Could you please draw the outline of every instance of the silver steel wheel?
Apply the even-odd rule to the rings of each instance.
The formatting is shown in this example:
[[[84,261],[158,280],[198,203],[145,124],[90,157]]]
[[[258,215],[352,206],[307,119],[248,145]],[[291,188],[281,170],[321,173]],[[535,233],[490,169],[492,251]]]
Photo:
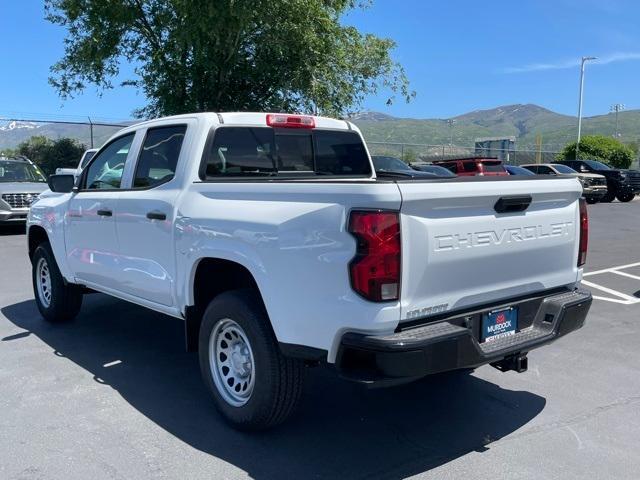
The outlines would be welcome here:
[[[41,303],[46,309],[51,305],[52,290],[51,281],[51,276],[48,264],[45,258],[40,258],[37,263],[36,268],[36,280],[38,296]]]
[[[243,406],[249,399],[253,391],[255,380],[255,367],[253,354],[251,346],[243,329],[233,320],[226,318],[218,321],[213,329],[209,339],[209,360],[211,373],[217,390],[228,404],[237,407]]]

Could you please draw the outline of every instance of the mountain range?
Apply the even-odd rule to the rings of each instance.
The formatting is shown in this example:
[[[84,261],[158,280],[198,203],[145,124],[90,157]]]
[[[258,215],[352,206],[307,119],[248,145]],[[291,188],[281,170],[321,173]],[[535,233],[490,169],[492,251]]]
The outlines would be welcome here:
[[[534,104],[518,104],[497,107],[492,109],[474,111],[448,119],[421,119],[399,118],[376,112],[361,113],[352,117],[353,121],[359,126],[368,142],[380,142],[441,145],[450,143],[452,135],[454,145],[473,146],[476,138],[497,137],[516,137],[517,148],[535,149],[536,137],[540,135],[544,150],[559,150],[567,143],[575,140],[577,132],[577,117],[560,114]],[[582,118],[582,135],[596,134],[615,135],[615,115],[609,114]],[[637,141],[640,137],[640,110],[627,110],[619,113],[619,132],[623,141]],[[452,126],[446,120],[453,120]]]
[[[400,118],[379,112],[363,112],[350,117],[360,128],[368,142],[442,145],[449,144],[452,136],[454,145],[473,146],[476,138],[515,136],[517,148],[534,149],[537,135],[541,137],[543,150],[557,151],[577,136],[577,117],[557,113],[537,105],[529,104],[517,104],[497,107],[493,109],[472,111],[449,119],[424,119]],[[53,138],[72,137],[86,145],[90,144],[90,125],[10,121],[4,121],[0,126],[0,149],[12,148],[33,135],[42,135]],[[619,131],[624,142],[640,140],[640,110],[630,110],[619,113]],[[583,118],[583,134],[613,135],[615,131],[615,115],[608,114]],[[94,145],[98,146],[119,129],[119,127],[94,126]]]

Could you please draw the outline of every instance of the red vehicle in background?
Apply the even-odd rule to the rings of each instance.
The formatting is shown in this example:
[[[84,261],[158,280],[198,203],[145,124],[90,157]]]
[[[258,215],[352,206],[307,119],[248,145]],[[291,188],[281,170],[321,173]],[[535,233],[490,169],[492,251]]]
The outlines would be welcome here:
[[[432,163],[444,167],[448,169],[459,176],[509,176],[501,161],[496,158],[478,157],[467,157],[458,159],[436,160]]]

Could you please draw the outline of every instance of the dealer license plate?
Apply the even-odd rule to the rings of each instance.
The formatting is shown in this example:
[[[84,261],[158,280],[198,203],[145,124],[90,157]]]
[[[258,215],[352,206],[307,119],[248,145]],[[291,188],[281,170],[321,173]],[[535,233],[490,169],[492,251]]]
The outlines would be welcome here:
[[[487,342],[494,341],[501,338],[515,334],[517,329],[518,313],[517,308],[511,308],[489,312],[482,315],[481,342]]]

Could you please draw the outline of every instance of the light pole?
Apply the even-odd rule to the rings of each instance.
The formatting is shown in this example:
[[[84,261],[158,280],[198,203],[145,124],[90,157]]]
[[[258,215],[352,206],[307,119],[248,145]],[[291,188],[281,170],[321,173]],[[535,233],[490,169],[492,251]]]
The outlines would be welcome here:
[[[450,153],[451,155],[453,152],[453,126],[456,122],[455,118],[446,120],[446,121],[449,127],[450,133],[450,141],[449,145]]]
[[[617,140],[619,138],[620,134],[618,133],[619,131],[618,113],[626,108],[624,104],[618,104],[620,103],[612,105],[610,111],[615,113],[615,132],[614,136]]]
[[[597,59],[597,57],[591,56],[584,57],[584,55],[581,59],[580,78],[579,100],[578,117],[578,132],[576,148],[576,160],[578,160],[579,150],[579,145],[581,137],[582,108],[583,100],[584,75],[585,67],[585,62]]]

